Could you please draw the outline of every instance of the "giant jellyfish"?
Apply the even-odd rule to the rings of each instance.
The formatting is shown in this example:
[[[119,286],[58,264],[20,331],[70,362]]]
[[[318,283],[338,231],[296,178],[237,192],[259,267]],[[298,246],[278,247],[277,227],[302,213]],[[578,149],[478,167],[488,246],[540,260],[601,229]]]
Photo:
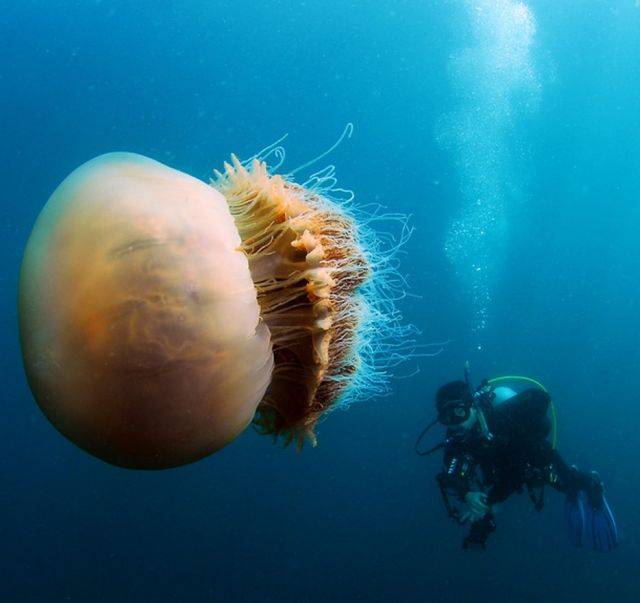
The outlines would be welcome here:
[[[395,261],[396,244],[384,249],[365,218],[354,207],[350,196],[337,186],[332,166],[297,184],[293,175],[278,175],[266,160],[282,148],[273,146],[244,162],[234,156],[209,184],[146,157],[130,153],[107,153],[80,166],[59,185],[38,217],[26,247],[20,276],[19,313],[22,350],[28,380],[36,401],[54,426],[78,446],[109,463],[130,468],[159,469],[191,463],[224,447],[252,423],[261,432],[301,445],[305,440],[315,444],[316,423],[327,411],[385,389],[388,367],[404,357],[410,328],[403,326],[394,303],[394,290],[403,283]]]

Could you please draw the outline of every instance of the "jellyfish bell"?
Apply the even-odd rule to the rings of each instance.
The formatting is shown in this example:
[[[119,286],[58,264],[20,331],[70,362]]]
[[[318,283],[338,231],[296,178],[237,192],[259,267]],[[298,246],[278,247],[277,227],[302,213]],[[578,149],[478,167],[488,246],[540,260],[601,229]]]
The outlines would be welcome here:
[[[34,396],[47,417],[64,435],[84,449],[113,464],[130,467],[159,468],[192,462],[226,445],[250,423],[270,381],[273,361],[269,332],[261,317],[246,257],[239,249],[241,242],[222,194],[198,180],[140,155],[115,153],[98,157],[77,169],[57,188],[37,220],[26,249],[21,270],[19,297],[20,330],[26,371]]]
[[[193,462],[227,445],[252,422],[259,431],[301,446],[305,440],[315,444],[315,425],[328,411],[357,397],[385,389],[387,366],[399,359],[407,332],[385,287],[396,280],[397,270],[389,255],[377,255],[377,242],[366,234],[366,228],[331,194],[337,192],[332,168],[319,172],[302,185],[267,168],[266,153],[244,163],[234,157],[209,185],[143,156],[118,152],[97,157],[77,169],[58,187],[36,221],[24,254],[19,287],[20,334],[26,372],[34,397],[53,425],[78,446],[112,464],[130,468],[161,469]]]

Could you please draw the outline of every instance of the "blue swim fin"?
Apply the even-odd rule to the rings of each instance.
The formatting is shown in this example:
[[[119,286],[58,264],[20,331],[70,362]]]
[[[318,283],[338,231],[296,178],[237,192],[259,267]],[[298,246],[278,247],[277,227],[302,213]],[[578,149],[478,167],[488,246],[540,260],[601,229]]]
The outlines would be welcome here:
[[[569,539],[572,545],[576,547],[580,547],[584,544],[585,526],[585,505],[582,491],[574,494],[566,497],[565,504],[565,522]]]
[[[612,511],[604,495],[604,487],[597,473],[592,472],[590,476],[590,483],[587,489],[568,493],[565,505],[565,520],[570,541],[576,547],[587,545],[597,551],[608,552],[616,548],[619,541],[617,525]]]
[[[619,542],[617,525],[612,511],[603,493],[601,491],[598,497],[588,496],[585,505],[585,532],[587,540],[594,550],[608,552],[616,548]]]

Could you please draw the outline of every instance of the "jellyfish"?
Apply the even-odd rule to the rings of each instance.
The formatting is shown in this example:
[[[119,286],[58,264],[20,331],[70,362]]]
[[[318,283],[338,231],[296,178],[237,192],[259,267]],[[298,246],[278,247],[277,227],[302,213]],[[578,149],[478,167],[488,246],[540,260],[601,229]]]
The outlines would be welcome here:
[[[38,217],[24,252],[19,285],[19,325],[25,372],[35,400],[53,425],[80,448],[113,465],[141,469],[162,469],[191,463],[225,447],[251,424],[260,432],[301,446],[306,440],[315,445],[317,423],[329,410],[386,388],[388,367],[401,357],[408,332],[389,292],[401,281],[392,250],[380,254],[380,242],[350,207],[352,196],[338,187],[332,165],[299,184],[293,174],[278,175],[266,160],[281,152],[275,144],[245,162],[234,156],[209,184],[154,160],[132,153],[110,153],[94,158],[76,169],[58,186]]]

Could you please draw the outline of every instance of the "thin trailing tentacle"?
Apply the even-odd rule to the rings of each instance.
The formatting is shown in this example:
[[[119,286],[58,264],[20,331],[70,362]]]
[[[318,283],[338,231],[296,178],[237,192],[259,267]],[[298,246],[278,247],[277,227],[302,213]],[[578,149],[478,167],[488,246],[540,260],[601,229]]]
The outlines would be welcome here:
[[[292,180],[295,174],[304,170],[330,154],[343,142],[345,138],[350,138],[354,129],[353,123],[349,122],[346,125],[342,133],[336,142],[328,149],[319,155],[285,175],[285,179]]]

